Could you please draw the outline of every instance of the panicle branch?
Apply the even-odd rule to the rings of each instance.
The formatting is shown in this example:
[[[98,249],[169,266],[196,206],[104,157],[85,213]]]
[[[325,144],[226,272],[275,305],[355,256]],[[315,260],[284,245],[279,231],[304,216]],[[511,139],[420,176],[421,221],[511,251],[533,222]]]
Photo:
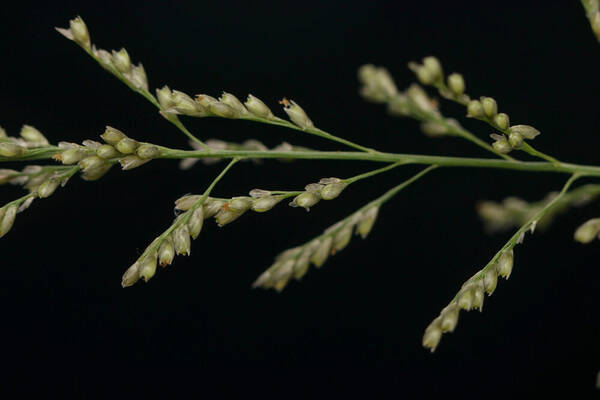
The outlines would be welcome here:
[[[365,239],[372,229],[378,215],[381,205],[391,199],[394,195],[432,170],[437,166],[429,166],[409,179],[389,190],[381,196],[365,205],[350,215],[327,228],[322,234],[299,246],[284,251],[276,257],[274,263],[254,281],[253,287],[274,288],[280,293],[292,278],[299,280],[305,275],[311,263],[319,269],[330,256],[335,254],[343,249],[349,244],[353,233],[359,235]]]
[[[534,215],[547,205],[558,193],[556,192],[550,192],[542,200],[535,202],[528,202],[517,197],[507,197],[501,203],[492,201],[483,201],[478,204],[476,208],[478,213],[484,224],[485,230],[489,233],[505,231],[513,227],[518,227],[523,225]],[[544,217],[537,222],[536,229],[544,230],[548,228],[557,216],[573,206],[578,207],[586,205],[600,195],[600,185],[588,184],[577,188],[564,195],[560,201],[548,211]]]
[[[402,93],[396,89],[386,91],[382,89],[383,82],[393,81],[390,74],[385,68],[367,64],[359,69],[358,76],[361,86],[360,92],[366,100],[387,105],[388,112],[393,116],[408,117],[421,121],[421,129],[425,135],[432,137],[454,136],[463,138],[507,160],[513,160],[510,156],[498,151],[461,126],[457,120],[445,117],[440,113],[438,101],[432,98],[417,84],[413,84]],[[425,57],[424,66],[420,67],[415,63],[408,64],[411,69],[421,71],[431,71],[426,73],[432,76],[426,82],[439,82],[443,77],[443,72],[439,63],[434,57]]]
[[[203,226],[204,219],[209,218],[219,211],[220,201],[209,199],[209,195],[217,183],[223,178],[233,165],[240,160],[234,158],[229,163],[213,181],[199,198],[186,199],[186,211],[178,216],[170,227],[166,230],[151,243],[133,265],[126,270],[122,277],[122,287],[133,286],[140,278],[146,282],[155,275],[157,263],[163,267],[170,265],[175,255],[191,255],[191,240],[198,237]]]
[[[520,227],[506,243],[483,268],[466,281],[452,300],[428,326],[425,331],[422,341],[422,345],[434,352],[440,341],[443,333],[452,332],[457,324],[460,310],[479,309],[481,312],[485,296],[484,292],[491,296],[497,285],[497,277],[503,277],[508,280],[512,272],[514,261],[514,247],[518,244],[523,243],[524,237],[527,231],[533,233],[538,222],[560,203],[574,181],[582,175],[574,174],[565,184],[560,192],[549,201]]]
[[[435,87],[440,95],[445,98],[466,106],[467,112],[467,117],[476,119],[486,122],[501,133],[493,133],[489,136],[494,140],[492,146],[497,154],[506,154],[515,149],[524,151],[531,155],[556,164],[561,164],[558,160],[535,149],[525,140],[533,140],[540,132],[532,126],[526,125],[510,125],[508,115],[504,113],[499,113],[496,100],[491,97],[482,96],[479,100],[473,99],[465,93],[465,85],[464,78],[459,73],[452,73],[445,80],[440,62],[434,57],[426,57],[421,64],[412,62],[408,65],[422,84]]]

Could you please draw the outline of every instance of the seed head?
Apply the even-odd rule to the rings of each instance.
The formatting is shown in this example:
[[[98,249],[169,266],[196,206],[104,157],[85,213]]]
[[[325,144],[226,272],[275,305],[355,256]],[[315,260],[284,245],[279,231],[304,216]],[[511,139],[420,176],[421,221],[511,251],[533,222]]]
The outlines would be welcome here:
[[[23,126],[20,132],[20,136],[26,141],[29,147],[39,147],[48,146],[49,143],[45,136],[38,130],[34,127],[29,125],[23,125]]]
[[[187,223],[188,225],[189,233],[192,239],[196,239],[199,235],[201,231],[203,225],[204,219],[203,208],[201,206],[192,211],[192,213]]]
[[[433,353],[437,347],[441,339],[442,333],[441,324],[441,320],[438,316],[426,329],[422,341],[422,345],[427,348]]]
[[[271,209],[283,199],[283,196],[264,196],[266,197],[255,198],[252,203],[252,210],[256,212],[265,212]]]
[[[347,184],[342,182],[335,183],[330,183],[325,185],[320,191],[320,197],[325,200],[331,200],[339,196],[344,189],[346,188]]]
[[[483,97],[481,100],[482,107],[485,115],[489,118],[494,118],[497,114],[498,109],[496,101],[493,98],[489,97]]]
[[[484,110],[482,105],[480,101],[476,100],[472,100],[468,103],[467,108],[467,115],[468,117],[477,118],[482,118],[484,115]]]
[[[463,76],[457,73],[453,73],[448,76],[447,81],[447,85],[454,95],[459,96],[460,96],[464,93],[465,89],[465,84]]]
[[[139,264],[140,263],[136,262],[128,268],[125,272],[122,277],[122,283],[121,283],[123,288],[131,286],[136,283],[139,279],[140,278],[139,269]]]
[[[25,147],[13,142],[0,142],[0,156],[9,157],[18,157],[26,153],[27,149]]]
[[[321,240],[318,246],[313,254],[310,259],[313,264],[319,269],[325,262],[329,256],[333,240],[331,236],[327,236],[327,237]]]
[[[0,237],[6,235],[11,229],[14,223],[18,209],[17,205],[11,205],[11,206],[0,208]]]
[[[494,118],[494,122],[497,127],[501,130],[505,130],[509,128],[509,118],[507,114],[503,113],[498,113]]]
[[[119,159],[119,162],[123,170],[128,170],[136,168],[151,160],[145,159],[143,159],[135,155],[130,154],[126,156]]]
[[[507,279],[509,278],[512,271],[514,260],[514,254],[512,249],[508,250],[505,250],[500,256],[497,262],[497,267],[498,275]]]
[[[523,138],[528,139],[533,139],[538,135],[540,134],[540,131],[531,126],[527,125],[515,125],[510,127],[510,132],[512,133],[516,133],[520,134]]]
[[[58,179],[49,179],[41,184],[38,188],[37,191],[39,198],[46,198],[52,195],[57,188],[59,184],[60,183]]]
[[[130,71],[132,67],[130,58],[128,52],[123,47],[118,51],[113,50],[111,59],[113,64],[118,71],[122,73],[126,73]]]
[[[172,237],[168,236],[161,244],[158,251],[158,260],[161,267],[164,267],[171,264],[175,254]]]
[[[191,251],[191,246],[189,229],[187,225],[182,225],[174,230],[173,234],[173,238],[174,246],[175,250],[178,255],[190,255]]]
[[[224,92],[219,99],[219,102],[224,104],[228,106],[239,114],[241,115],[245,115],[249,113],[245,106],[241,103],[239,99],[231,93]]]
[[[459,315],[460,310],[456,302],[452,304],[443,309],[441,313],[441,322],[440,327],[443,332],[450,332],[454,331],[458,321]]]
[[[156,271],[157,263],[157,257],[156,252],[149,254],[144,258],[139,265],[139,276],[146,282],[153,277]]]
[[[574,234],[574,240],[583,243],[588,243],[597,238],[600,233],[600,218],[596,218],[586,221],[585,223],[578,227]]]
[[[91,48],[90,36],[87,28],[83,20],[79,16],[74,19],[70,20],[70,25],[69,29],[60,28],[56,28],[57,31],[69,39],[74,41],[84,48],[88,50]]]
[[[296,103],[292,100],[290,100],[283,98],[279,103],[284,106],[284,110],[289,117],[292,122],[301,128],[304,129],[315,127],[313,123],[302,108]]]
[[[378,215],[379,207],[373,206],[366,211],[360,218],[360,219],[356,225],[356,234],[360,235],[364,240],[370,232]]]
[[[118,157],[122,155],[122,154],[111,145],[107,144],[104,144],[97,148],[96,153],[96,155],[103,159],[109,159]]]
[[[65,150],[61,153],[59,153],[59,157],[57,157],[63,164],[67,165],[74,164],[78,162],[87,156],[87,152],[82,148],[76,147],[78,148],[70,148]]]
[[[251,94],[249,94],[245,103],[244,104],[248,111],[258,117],[269,119],[273,118],[273,115],[271,111],[260,99],[256,97]]]
[[[497,270],[494,268],[490,268],[484,272],[483,281],[484,288],[488,295],[491,295],[494,291],[497,285]]]
[[[123,139],[127,138],[127,137],[124,133],[117,129],[109,126],[107,126],[105,132],[101,135],[100,136],[105,142],[112,145],[116,145],[118,143]]]
[[[318,194],[312,191],[306,191],[295,197],[293,201],[290,204],[290,206],[295,207],[302,207],[309,211],[310,211],[310,208],[319,202],[321,198]]]

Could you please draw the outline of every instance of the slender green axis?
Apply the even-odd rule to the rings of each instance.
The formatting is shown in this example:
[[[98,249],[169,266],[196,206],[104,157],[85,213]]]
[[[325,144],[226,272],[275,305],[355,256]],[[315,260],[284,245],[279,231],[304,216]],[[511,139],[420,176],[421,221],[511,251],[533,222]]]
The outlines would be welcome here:
[[[561,162],[556,164],[548,162],[528,161],[518,161],[494,159],[459,157],[434,156],[428,155],[391,153],[334,152],[318,151],[270,151],[266,152],[260,151],[245,151],[213,150],[208,152],[202,151],[175,150],[163,148],[162,158],[230,158],[237,157],[245,159],[309,159],[332,160],[355,160],[409,164],[437,165],[447,167],[463,167],[486,168],[505,169],[536,172],[573,173],[584,173],[590,176],[600,176],[600,167],[596,166],[565,163]]]
[[[286,151],[218,150],[214,149],[204,150],[182,150],[158,146],[162,153],[156,157],[166,159],[207,158],[216,158],[229,159],[233,158],[246,159],[304,159],[327,160],[363,161],[390,163],[436,165],[447,167],[489,168],[536,172],[567,173],[567,174],[582,173],[591,176],[600,176],[600,166],[575,164],[563,162],[525,161],[478,158],[437,156],[417,154],[410,154],[379,152],[306,151]],[[54,146],[28,150],[27,154],[17,157],[0,157],[0,161],[24,161],[46,159],[50,158],[64,150]]]

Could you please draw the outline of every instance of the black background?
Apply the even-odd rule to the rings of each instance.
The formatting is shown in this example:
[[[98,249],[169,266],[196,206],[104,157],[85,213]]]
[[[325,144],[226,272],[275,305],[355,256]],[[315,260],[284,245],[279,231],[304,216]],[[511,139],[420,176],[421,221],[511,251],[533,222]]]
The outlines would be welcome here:
[[[363,393],[376,397],[426,398],[453,394],[466,398],[562,393],[591,398],[598,395],[593,383],[600,367],[599,278],[598,245],[581,246],[572,242],[572,231],[587,218],[599,216],[596,204],[574,210],[557,220],[550,231],[529,236],[515,251],[515,271],[486,302],[483,313],[463,313],[455,334],[445,335],[435,355],[420,347],[423,330],[470,275],[483,266],[508,238],[509,233],[486,236],[473,208],[478,201],[516,195],[532,201],[560,188],[567,176],[473,169],[442,169],[431,174],[383,207],[373,232],[364,242],[356,237],[348,248],[280,293],[250,289],[250,284],[280,250],[297,245],[420,169],[410,165],[353,186],[336,201],[321,203],[308,213],[282,205],[267,214],[250,213],[223,229],[210,222],[193,245],[191,258],[181,257],[147,283],[122,290],[119,277],[151,240],[172,222],[172,201],[188,192],[201,192],[225,164],[180,171],[175,162],[162,159],[125,173],[115,169],[97,183],[78,179],[18,216],[13,230],[0,241],[3,388],[87,396],[97,393],[118,396],[126,390],[160,387],[204,397],[310,395]],[[405,64],[431,54],[439,56],[448,72],[463,72],[471,96],[492,95],[514,123],[532,124],[542,131],[534,146],[565,161],[597,164],[600,127],[600,51],[578,1],[429,2],[300,2],[201,2],[181,3],[13,3],[4,9],[0,32],[0,123],[14,136],[24,122],[38,127],[52,142],[95,139],[109,123],[137,139],[184,149],[188,140],[159,116],[153,107],[99,67],[75,45],[52,30],[79,14],[86,20],[93,42],[103,49],[126,47],[134,62],[143,61],[152,88],[166,84],[189,94],[231,92],[243,99],[250,91],[283,116],[275,101],[286,95],[303,106],[317,126],[358,143],[393,152],[470,156],[490,155],[459,139],[429,139],[420,134],[416,122],[390,118],[382,107],[364,102],[357,94],[356,69],[367,62],[388,66],[401,88],[414,80]],[[357,162],[300,161],[287,165],[268,160],[261,165],[238,164],[214,191],[220,197],[242,195],[254,187],[295,190],[324,176],[347,177],[373,168],[373,164]],[[333,151],[343,147],[293,131],[239,121],[212,119],[183,119],[199,137],[239,141],[255,137],[271,147],[283,141]],[[457,116],[483,139],[491,132],[488,126],[462,118],[464,109],[444,102],[443,113]],[[3,203],[20,196],[20,188],[4,186],[1,197]]]

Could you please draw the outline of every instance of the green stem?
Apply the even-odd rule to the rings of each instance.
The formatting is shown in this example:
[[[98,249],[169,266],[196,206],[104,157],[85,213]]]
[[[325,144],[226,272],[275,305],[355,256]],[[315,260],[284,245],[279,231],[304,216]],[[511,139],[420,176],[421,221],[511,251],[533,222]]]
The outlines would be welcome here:
[[[166,113],[161,109],[162,115],[170,122],[183,132],[189,139],[196,143],[197,143],[205,149],[209,149],[209,146],[192,134],[183,124],[179,119],[177,115],[170,113]]]
[[[473,143],[484,149],[493,153],[507,160],[515,160],[514,158],[503,153],[497,151],[488,143],[482,140],[477,137],[472,133],[462,128],[458,128],[453,126],[445,121],[439,122],[447,128],[449,132],[455,135]]]
[[[581,165],[561,162],[556,164],[545,162],[532,161],[528,162],[492,159],[436,156],[413,154],[384,153],[346,152],[307,151],[239,151],[227,150],[193,151],[169,149],[162,147],[162,154],[159,158],[171,158],[175,159],[192,158],[230,158],[251,159],[312,159],[335,160],[359,160],[379,162],[399,162],[405,164],[414,164],[437,165],[447,167],[465,167],[488,168],[516,170],[537,172],[574,173],[580,172],[592,176],[600,176],[600,166]]]
[[[349,178],[343,180],[345,183],[350,184],[362,179],[363,179],[382,173],[402,165],[404,164],[401,162],[397,162],[392,164],[385,167],[357,175],[353,177]]]
[[[556,165],[560,164],[560,161],[535,149],[531,145],[524,141],[520,149],[535,157],[541,158],[550,162]]]
[[[286,120],[276,117],[272,119],[269,119],[252,116],[243,116],[238,119],[243,119],[262,123],[284,127],[311,134],[336,142],[341,143],[350,147],[369,153],[377,153],[377,151],[336,136],[317,128],[302,128]]]
[[[424,169],[412,177],[391,189],[389,190],[381,196],[365,206],[364,209],[368,208],[370,206],[375,205],[379,206],[391,199],[394,195],[426,174],[435,169],[439,167],[438,165],[431,165]]]
[[[31,197],[35,197],[36,195],[36,193],[28,193],[28,194],[9,202],[5,204],[2,208],[7,207],[14,205],[19,206],[24,202]]]
[[[354,176],[346,179],[342,179],[342,183],[343,182],[349,185],[357,181],[382,173],[399,166],[404,164],[402,163],[395,163],[385,167]],[[305,192],[301,191],[270,191],[272,195],[282,195],[284,199],[290,197],[299,195]],[[227,201],[229,199],[223,199]]]
[[[61,152],[65,150],[55,146],[47,146],[39,148],[28,149],[25,154],[18,157],[8,157],[0,156],[0,162],[11,161],[23,161],[44,159],[48,159],[52,158],[56,154]]]
[[[305,159],[367,161],[391,163],[437,165],[447,167],[467,167],[505,169],[538,172],[568,173],[570,174],[578,172],[591,176],[600,176],[600,166],[574,164],[562,162],[550,162],[506,160],[478,158],[434,156],[417,154],[350,152],[304,151],[256,151],[234,150],[184,150],[174,149],[158,146],[162,152],[159,158],[168,159],[200,158],[279,159]],[[18,157],[0,157],[0,161],[24,161],[50,158],[63,150],[55,146],[47,146],[47,147],[29,150],[25,155]]]

